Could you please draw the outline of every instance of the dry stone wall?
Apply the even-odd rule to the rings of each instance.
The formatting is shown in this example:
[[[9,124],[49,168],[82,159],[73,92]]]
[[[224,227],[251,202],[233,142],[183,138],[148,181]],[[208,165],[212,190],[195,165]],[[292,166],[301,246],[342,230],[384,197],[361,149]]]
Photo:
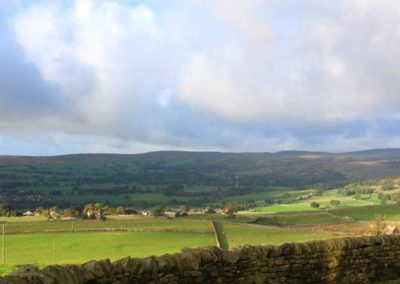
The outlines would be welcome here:
[[[376,237],[344,238],[313,242],[284,244],[280,246],[246,246],[227,251],[214,247],[209,247],[194,249],[183,249],[181,253],[164,255],[159,257],[150,257],[143,259],[132,258],[128,257],[114,262],[108,260],[96,261],[90,261],[82,265],[48,266],[41,270],[25,268],[7,277],[0,279],[0,283],[15,283],[19,284],[32,283],[44,284],[51,283],[149,283],[281,283],[370,283],[383,280],[400,279],[400,236],[380,236]]]

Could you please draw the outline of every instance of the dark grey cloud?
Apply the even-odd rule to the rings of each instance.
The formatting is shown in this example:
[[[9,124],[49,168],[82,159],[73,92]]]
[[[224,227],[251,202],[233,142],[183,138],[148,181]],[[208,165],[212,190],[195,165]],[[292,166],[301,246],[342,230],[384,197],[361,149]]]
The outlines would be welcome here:
[[[4,18],[0,18],[0,109],[1,107],[0,115],[13,115],[23,116],[30,112],[43,112],[47,113],[55,111],[59,104],[55,96],[57,92],[57,88],[43,81],[37,68],[33,63],[26,62],[24,58],[24,53],[21,47],[16,43],[13,32],[7,24]]]

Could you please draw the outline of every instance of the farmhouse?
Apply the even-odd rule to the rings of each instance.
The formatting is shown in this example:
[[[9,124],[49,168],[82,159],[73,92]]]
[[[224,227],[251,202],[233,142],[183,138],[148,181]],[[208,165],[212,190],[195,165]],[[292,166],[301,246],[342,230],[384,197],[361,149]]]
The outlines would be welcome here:
[[[179,216],[179,212],[171,211],[165,211],[164,214],[166,217],[171,218],[175,218]]]
[[[27,211],[22,214],[24,216],[34,216],[34,212],[33,214],[31,211]]]
[[[201,214],[205,214],[205,210],[201,209],[192,209],[187,213],[191,215]]]

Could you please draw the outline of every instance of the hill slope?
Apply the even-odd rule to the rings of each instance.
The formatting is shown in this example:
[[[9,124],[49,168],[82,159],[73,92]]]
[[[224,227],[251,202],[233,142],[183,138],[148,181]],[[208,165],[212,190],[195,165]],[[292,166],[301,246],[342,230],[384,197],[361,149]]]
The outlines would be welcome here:
[[[97,201],[96,195],[102,200],[119,202],[138,201],[141,194],[153,194],[153,203],[162,201],[164,196],[185,200],[189,198],[204,201],[252,192],[267,191],[279,186],[301,188],[323,183],[330,185],[341,184],[355,180],[370,178],[395,176],[399,175],[400,163],[400,149],[379,149],[375,150],[345,153],[332,153],[297,151],[289,151],[274,153],[235,153],[166,151],[127,155],[121,154],[81,154],[47,157],[0,156],[0,197],[2,201],[13,202],[19,206],[29,207],[40,204],[58,204],[63,207],[73,204],[80,204],[89,200]],[[119,196],[120,198],[107,198],[107,196]]]

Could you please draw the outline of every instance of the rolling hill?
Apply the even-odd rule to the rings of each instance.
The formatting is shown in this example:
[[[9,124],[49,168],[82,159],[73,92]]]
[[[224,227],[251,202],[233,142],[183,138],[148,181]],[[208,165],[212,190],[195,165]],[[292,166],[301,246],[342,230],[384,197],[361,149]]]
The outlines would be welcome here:
[[[205,204],[213,200],[255,192],[270,191],[285,187],[299,189],[318,186],[333,187],[354,181],[372,178],[398,176],[400,172],[400,149],[377,149],[366,151],[339,153],[296,151],[286,151],[274,153],[233,153],[164,151],[141,154],[81,154],[41,157],[17,156],[0,156],[0,199],[17,207],[25,208],[41,205],[54,205],[64,206],[79,205],[89,201],[105,201],[111,204],[123,203],[141,207],[151,206],[159,202],[165,202],[169,204],[187,203],[194,204]]]

